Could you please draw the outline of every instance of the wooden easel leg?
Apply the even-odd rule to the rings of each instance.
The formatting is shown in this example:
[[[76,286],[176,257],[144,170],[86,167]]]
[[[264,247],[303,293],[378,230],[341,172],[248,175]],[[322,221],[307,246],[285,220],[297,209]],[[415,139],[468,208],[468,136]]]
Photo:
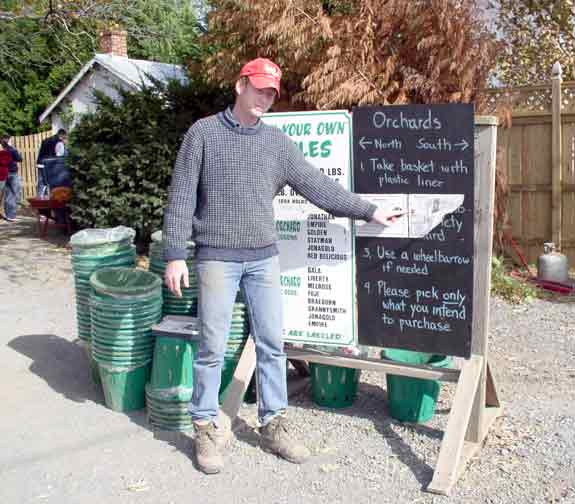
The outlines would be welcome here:
[[[486,406],[501,408],[500,402],[498,396],[496,383],[492,374],[489,363],[487,363],[486,389]]]
[[[464,376],[471,376],[472,372],[466,372],[466,368],[471,364],[470,360],[463,369],[454,400],[453,406],[440,453],[433,479],[427,489],[431,492],[447,495],[455,483],[463,473],[468,462],[480,449],[485,438],[496,418],[502,414],[502,408],[498,400],[496,386],[488,364],[480,363],[474,391],[470,389],[471,378],[464,378]],[[459,391],[471,390],[465,401],[460,401]],[[462,424],[467,407],[471,407],[469,413]],[[483,358],[474,355],[471,360]],[[463,384],[464,379],[468,383],[467,388]],[[453,456],[451,462],[449,456]]]
[[[448,495],[456,481],[458,476],[466,434],[483,367],[483,358],[478,355],[473,355],[463,366],[457,387],[447,427],[444,436],[432,481],[427,487],[427,491],[444,495]]]
[[[239,361],[233,376],[232,381],[228,387],[224,401],[220,410],[219,419],[222,427],[226,429],[231,429],[232,424],[237,416],[243,400],[244,395],[248,387],[256,366],[256,359],[255,344],[253,338],[249,337],[247,340]]]
[[[496,386],[490,368],[489,363],[486,361],[482,367],[482,373],[473,407],[472,416],[465,437],[466,442],[480,446],[483,441],[489,429],[495,418],[500,415],[502,410],[497,394]]]

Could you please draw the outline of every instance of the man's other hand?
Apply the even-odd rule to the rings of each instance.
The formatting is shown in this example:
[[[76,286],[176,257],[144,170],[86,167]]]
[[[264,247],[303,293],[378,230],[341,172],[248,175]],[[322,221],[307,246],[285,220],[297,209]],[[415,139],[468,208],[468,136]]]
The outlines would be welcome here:
[[[373,214],[371,222],[383,225],[388,225],[394,222],[408,213],[409,212],[386,211],[380,208],[378,208]]]
[[[174,260],[168,262],[165,271],[164,279],[166,285],[173,294],[178,297],[182,297],[181,289],[182,281],[185,288],[189,288],[189,273],[186,262],[185,260]]]

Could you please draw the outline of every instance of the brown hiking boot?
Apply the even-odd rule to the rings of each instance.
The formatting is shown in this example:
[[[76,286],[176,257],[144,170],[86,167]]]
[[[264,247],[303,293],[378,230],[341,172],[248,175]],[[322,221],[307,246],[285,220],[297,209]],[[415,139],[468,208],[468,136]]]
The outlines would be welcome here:
[[[224,450],[228,445],[233,436],[232,431],[221,427],[216,427],[214,430],[216,447],[217,446],[219,450]]]
[[[194,444],[196,460],[199,469],[206,474],[215,474],[220,472],[223,468],[223,459],[219,451],[220,441],[214,424],[211,422],[207,423],[194,423],[195,435]]]
[[[272,419],[269,423],[260,428],[260,445],[263,450],[277,455],[292,463],[300,464],[306,461],[310,456],[310,452],[308,448],[299,442],[290,435],[287,419],[283,415],[278,415]]]

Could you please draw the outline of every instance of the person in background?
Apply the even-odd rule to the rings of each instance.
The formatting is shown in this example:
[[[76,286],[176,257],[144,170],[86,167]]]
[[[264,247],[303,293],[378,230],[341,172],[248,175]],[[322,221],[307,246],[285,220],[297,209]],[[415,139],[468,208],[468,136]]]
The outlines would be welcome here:
[[[10,152],[0,143],[0,201],[3,196],[7,178],[8,178],[10,164],[12,163],[12,156]]]
[[[37,190],[37,196],[41,197],[46,195],[48,186],[44,169],[44,160],[48,158],[52,158],[64,155],[66,151],[67,133],[65,129],[59,129],[56,135],[50,137],[44,140],[41,145],[37,158],[38,175]]]
[[[15,222],[17,215],[17,210],[21,195],[21,180],[18,171],[18,163],[22,162],[22,157],[16,148],[12,146],[12,140],[11,136],[7,134],[3,134],[0,138],[0,146],[11,154],[11,161],[9,166],[9,170],[4,189],[4,211],[5,219],[10,222]]]
[[[67,141],[67,138],[63,140],[62,139],[57,143],[55,149],[55,153],[56,157],[63,157],[67,156],[68,152],[66,141]]]

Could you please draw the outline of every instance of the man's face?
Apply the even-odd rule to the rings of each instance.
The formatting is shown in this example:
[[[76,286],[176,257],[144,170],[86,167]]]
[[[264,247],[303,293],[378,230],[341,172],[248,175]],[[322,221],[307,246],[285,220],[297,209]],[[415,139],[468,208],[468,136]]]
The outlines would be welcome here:
[[[59,138],[62,142],[67,143],[68,136],[66,135],[61,135],[63,134],[59,135]]]
[[[248,79],[242,79],[236,84],[237,102],[245,112],[255,117],[259,118],[269,110],[273,104],[276,97],[276,93],[275,89],[270,87],[259,89],[253,86]]]

